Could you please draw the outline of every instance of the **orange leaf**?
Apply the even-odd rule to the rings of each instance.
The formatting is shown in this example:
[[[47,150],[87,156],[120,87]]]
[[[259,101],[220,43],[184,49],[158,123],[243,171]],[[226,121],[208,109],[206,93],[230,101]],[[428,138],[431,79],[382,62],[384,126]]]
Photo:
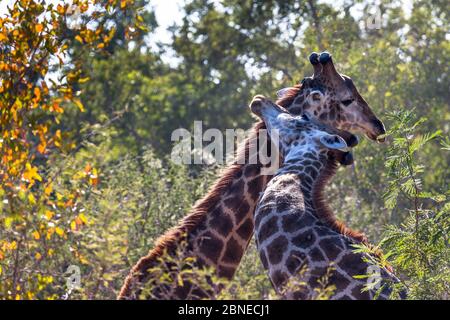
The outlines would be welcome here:
[[[46,210],[45,215],[48,220],[51,220],[54,214],[52,211]]]
[[[35,87],[33,91],[36,98],[36,100],[40,100],[41,96],[41,92],[39,88],[37,87]]]
[[[58,13],[62,15],[65,14],[65,7],[59,4],[58,3],[57,8]]]
[[[78,217],[81,221],[83,224],[87,224],[87,220],[86,216],[82,213],[81,212],[78,216]]]
[[[49,196],[51,193],[53,189],[52,183],[49,183],[44,189],[44,191],[45,195]]]
[[[45,141],[41,142],[37,147],[37,151],[42,154],[45,154],[46,152],[46,145]]]

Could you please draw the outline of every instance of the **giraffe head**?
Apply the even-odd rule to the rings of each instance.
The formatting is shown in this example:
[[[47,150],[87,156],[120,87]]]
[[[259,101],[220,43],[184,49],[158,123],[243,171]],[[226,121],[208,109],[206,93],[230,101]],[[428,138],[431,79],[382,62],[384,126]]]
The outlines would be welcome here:
[[[250,105],[250,110],[265,122],[269,135],[278,145],[282,156],[285,162],[300,157],[305,153],[315,153],[318,159],[322,155],[329,155],[330,149],[335,158],[344,164],[351,164],[353,161],[352,155],[348,150],[348,144],[346,141],[353,141],[354,137],[351,133],[345,132],[323,124],[313,119],[309,119],[308,115],[294,116],[281,107],[262,96],[260,95],[254,97]],[[339,159],[344,157],[344,162]]]
[[[319,54],[314,52],[310,55],[309,59],[314,69],[314,73],[312,77],[308,77],[302,80],[301,85],[289,88],[285,88],[277,92],[279,100],[277,102],[294,115],[305,114],[333,127],[357,133],[362,133],[372,140],[382,142],[384,138],[377,138],[381,135],[385,134],[385,128],[383,124],[372,111],[367,103],[359,93],[350,77],[338,73],[335,69],[331,55],[327,52],[323,52]]]

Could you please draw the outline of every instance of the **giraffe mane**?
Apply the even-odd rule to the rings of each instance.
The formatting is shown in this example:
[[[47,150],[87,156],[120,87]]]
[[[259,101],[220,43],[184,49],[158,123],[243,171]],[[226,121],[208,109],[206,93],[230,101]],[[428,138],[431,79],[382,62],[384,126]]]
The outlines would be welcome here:
[[[339,166],[339,164],[333,156],[327,160],[328,161],[318,177],[312,189],[312,199],[318,218],[329,226],[335,231],[352,238],[360,242],[367,243],[367,239],[364,234],[351,228],[346,226],[344,222],[337,219],[334,213],[325,199],[324,192],[325,187],[336,173]]]
[[[145,256],[138,261],[127,276],[124,284],[119,294],[119,299],[124,299],[132,294],[132,282],[134,277],[137,277],[139,282],[143,281],[148,273],[148,269],[166,252],[173,250],[185,239],[187,234],[191,233],[194,229],[221,200],[223,195],[233,182],[238,171],[242,169],[242,162],[237,161],[235,163],[226,168],[204,197],[198,200],[188,215],[185,216],[178,224],[167,231],[155,241],[154,248]],[[249,155],[250,145],[257,142],[256,136],[258,131],[265,128],[265,123],[261,121],[254,124],[252,128],[249,136],[239,148],[236,153],[236,159],[240,159]]]
[[[312,192],[312,199],[316,212],[318,218],[327,225],[337,232],[364,244],[374,250],[374,255],[381,259],[383,253],[381,249],[373,246],[368,240],[364,233],[362,233],[349,227],[342,221],[338,220],[325,199],[324,192],[325,187],[336,173],[340,163],[333,156],[328,159],[326,164],[313,187]],[[388,264],[386,267],[390,272],[394,272],[392,266]],[[340,152],[341,151],[336,151],[333,153]]]
[[[283,93],[283,97],[279,98],[281,99],[276,100],[276,104],[280,105],[281,107],[286,108],[293,103],[293,102],[301,89],[302,85],[300,84],[296,84],[288,89]]]

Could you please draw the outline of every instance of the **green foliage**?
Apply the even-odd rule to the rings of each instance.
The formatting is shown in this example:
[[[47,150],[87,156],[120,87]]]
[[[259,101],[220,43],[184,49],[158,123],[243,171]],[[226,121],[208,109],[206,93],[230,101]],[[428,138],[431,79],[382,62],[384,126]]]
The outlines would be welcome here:
[[[17,2],[10,13],[0,17],[1,132],[0,241],[0,299],[58,299],[67,292],[65,272],[70,264],[81,267],[81,288],[72,292],[68,298],[111,299],[115,297],[130,267],[153,246],[153,241],[186,214],[195,201],[204,194],[218,172],[217,167],[173,165],[168,159],[172,145],[170,133],[180,127],[191,129],[194,120],[202,120],[205,128],[248,128],[252,122],[246,107],[252,95],[258,93],[273,97],[278,89],[291,85],[313,72],[306,58],[312,51],[330,50],[339,71],[351,76],[362,95],[389,130],[388,145],[376,145],[364,138],[354,151],[355,166],[340,169],[328,190],[330,204],[339,217],[352,227],[364,231],[372,243],[380,243],[412,298],[449,299],[448,236],[449,231],[450,141],[449,75],[450,57],[448,6],[445,1],[413,0],[410,14],[406,14],[402,1],[379,1],[383,19],[381,29],[369,29],[366,23],[367,14],[375,7],[369,2],[346,1],[342,5],[319,1],[225,1],[193,0],[184,2],[182,22],[170,29],[172,42],[149,46],[148,40],[154,38],[157,25],[151,5],[141,8],[146,1],[108,1],[108,10],[96,5],[96,15],[82,8],[78,30],[67,26],[75,17],[67,5],[46,6],[29,0]],[[252,242],[235,278],[217,298],[276,298]],[[34,23],[43,10],[53,13],[40,23]],[[362,8],[362,16],[352,14],[355,8]],[[102,0],[91,0],[94,6]]]
[[[396,111],[387,116],[394,121],[388,134],[392,141],[388,150],[385,165],[389,179],[389,183],[383,196],[386,208],[397,212],[397,216],[401,217],[401,223],[388,225],[384,229],[380,246],[385,249],[386,254],[381,260],[377,259],[369,262],[380,267],[385,267],[387,257],[402,282],[394,286],[393,298],[399,291],[406,290],[409,299],[448,299],[450,291],[450,272],[448,265],[450,254],[448,234],[450,230],[450,189],[444,189],[443,193],[428,192],[424,191],[421,177],[426,174],[427,167],[420,163],[421,153],[426,149],[426,145],[439,137],[441,131],[420,134],[419,130],[425,125],[426,119],[422,118],[416,120],[413,111]],[[370,252],[369,248],[361,246],[355,251],[362,252]],[[442,144],[445,153],[447,138]]]
[[[414,121],[414,112],[397,112],[390,115],[396,121],[390,132],[393,138],[392,144],[389,150],[386,165],[390,180],[387,190],[384,196],[387,207],[392,209],[397,206],[399,197],[403,198],[409,205],[403,209],[405,217],[401,224],[387,226],[384,236],[381,243],[387,250],[391,259],[399,273],[404,279],[404,283],[412,299],[448,299],[450,287],[450,271],[448,267],[450,255],[448,234],[450,230],[450,188],[444,189],[442,193],[428,192],[424,191],[421,177],[426,173],[427,167],[419,162],[418,154],[424,150],[426,144],[439,136],[440,130],[430,133],[418,134],[417,131],[426,120],[422,118]]]
[[[100,182],[95,191],[85,194],[84,204],[90,223],[83,231],[77,246],[86,260],[83,266],[83,290],[74,295],[79,298],[114,299],[132,265],[152,247],[154,240],[186,214],[194,202],[205,193],[211,181],[209,172],[194,178],[187,167],[175,165],[168,160],[156,158],[151,150],[147,150],[141,155],[130,155],[118,158],[104,158],[104,154],[111,154],[111,140],[107,135],[105,141],[96,145],[92,144],[88,150],[80,152],[77,158],[81,163],[88,161],[98,168]]]
[[[64,170],[64,159],[78,150],[61,123],[61,114],[67,109],[76,107],[79,112],[85,109],[78,96],[77,87],[88,80],[77,67],[83,63],[82,55],[100,55],[115,34],[114,24],[106,26],[99,24],[111,15],[120,15],[120,11],[134,12],[126,1],[111,0],[106,2],[101,0],[75,1],[71,4],[54,4],[47,1],[18,0],[12,2],[0,16],[0,167],[0,298],[13,299],[55,298],[55,288],[61,281],[60,267],[64,261],[81,260],[76,247],[70,247],[70,243],[76,243],[78,237],[75,233],[87,220],[83,212],[82,194],[97,184],[96,168],[87,167],[74,175]],[[88,20],[71,31],[66,22],[76,19],[75,12]],[[138,19],[137,14],[126,23],[131,28]],[[77,42],[83,44],[75,52],[71,46]]]

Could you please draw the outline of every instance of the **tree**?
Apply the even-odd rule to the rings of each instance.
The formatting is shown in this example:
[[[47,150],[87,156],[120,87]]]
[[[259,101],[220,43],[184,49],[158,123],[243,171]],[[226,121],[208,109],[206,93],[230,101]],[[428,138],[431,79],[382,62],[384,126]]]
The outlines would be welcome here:
[[[77,95],[76,86],[88,80],[78,68],[80,63],[77,53],[70,52],[68,43],[76,41],[83,43],[80,56],[85,52],[102,52],[114,37],[115,29],[99,24],[85,24],[68,34],[67,23],[69,19],[76,19],[75,14],[88,14],[94,22],[107,17],[109,13],[126,12],[133,1],[98,1],[73,1],[72,5],[55,5],[36,0],[18,0],[8,9],[8,13],[0,19],[0,91],[1,125],[0,194],[2,198],[0,221],[2,225],[0,241],[0,297],[14,299],[51,297],[57,290],[42,291],[62,273],[60,258],[82,259],[75,250],[69,251],[68,244],[74,238],[77,231],[86,221],[80,202],[82,187],[91,188],[98,183],[96,169],[88,165],[71,178],[85,183],[66,188],[58,184],[65,163],[62,157],[67,157],[76,147],[60,125],[61,115],[66,109],[76,107],[81,111],[85,109]],[[139,15],[129,21],[139,26]]]

